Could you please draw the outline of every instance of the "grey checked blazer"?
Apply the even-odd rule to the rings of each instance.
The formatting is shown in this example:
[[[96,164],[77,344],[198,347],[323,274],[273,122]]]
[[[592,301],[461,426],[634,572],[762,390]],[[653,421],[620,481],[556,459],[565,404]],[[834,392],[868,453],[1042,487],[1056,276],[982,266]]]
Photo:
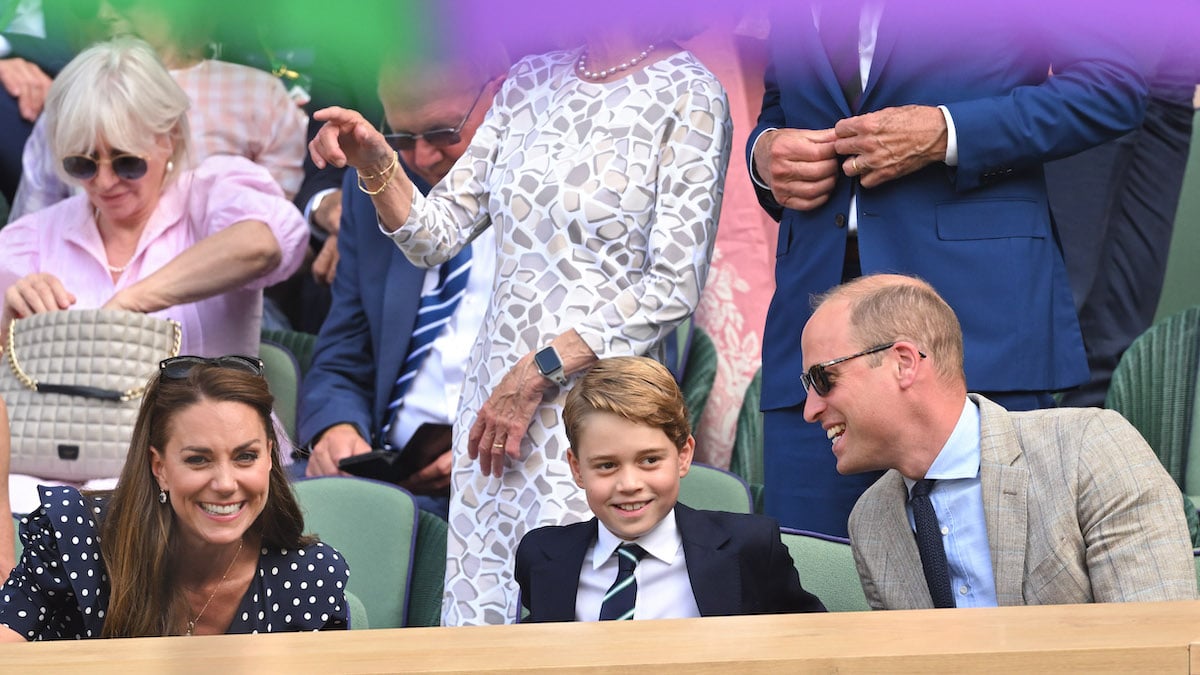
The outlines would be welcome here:
[[[1196,575],[1180,492],[1139,433],[1117,412],[1097,409],[1058,409],[1011,413],[983,397],[971,394],[981,413],[981,482],[987,533],[999,605],[1052,604],[1196,599]],[[862,495],[849,518],[849,533],[860,579],[871,607],[878,609],[912,609],[933,607],[905,509],[907,491],[900,474],[892,469]]]

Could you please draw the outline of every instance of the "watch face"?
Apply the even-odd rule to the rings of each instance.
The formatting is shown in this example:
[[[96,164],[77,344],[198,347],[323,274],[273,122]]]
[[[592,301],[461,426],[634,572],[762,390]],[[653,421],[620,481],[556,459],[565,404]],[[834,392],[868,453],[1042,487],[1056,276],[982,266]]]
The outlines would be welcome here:
[[[544,375],[551,373],[561,368],[562,364],[555,350],[551,346],[540,350],[535,353],[535,363],[540,373]]]

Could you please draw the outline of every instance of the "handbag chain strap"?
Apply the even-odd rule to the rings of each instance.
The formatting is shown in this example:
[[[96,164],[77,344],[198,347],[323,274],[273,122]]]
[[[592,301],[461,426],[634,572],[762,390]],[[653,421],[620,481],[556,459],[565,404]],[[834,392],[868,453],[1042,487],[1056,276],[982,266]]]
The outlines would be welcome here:
[[[35,392],[39,391],[39,382],[24,371],[19,362],[16,351],[16,327],[17,319],[14,318],[9,324],[8,339],[5,351],[7,356],[10,368],[18,381],[25,387]],[[181,349],[181,324],[174,320],[168,320],[173,328],[173,343],[169,358],[177,357]],[[119,401],[126,402],[141,397],[145,389],[145,383],[119,393]],[[59,388],[54,385],[43,385],[45,386]]]

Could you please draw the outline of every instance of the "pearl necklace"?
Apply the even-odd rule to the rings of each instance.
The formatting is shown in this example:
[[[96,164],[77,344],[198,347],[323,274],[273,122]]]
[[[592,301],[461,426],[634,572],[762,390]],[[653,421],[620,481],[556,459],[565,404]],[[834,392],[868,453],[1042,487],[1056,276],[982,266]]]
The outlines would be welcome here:
[[[596,81],[603,80],[609,76],[633,67],[647,58],[655,48],[655,44],[650,44],[636,56],[626,61],[603,70],[592,72],[587,69],[587,50],[586,45],[581,52],[576,65],[576,69],[580,76],[587,80]]]
[[[244,538],[239,541],[239,546],[236,553],[219,582],[200,611],[193,619],[188,621],[186,633],[187,636],[192,636],[195,628],[200,619],[224,583],[228,575],[242,552],[244,544]]]

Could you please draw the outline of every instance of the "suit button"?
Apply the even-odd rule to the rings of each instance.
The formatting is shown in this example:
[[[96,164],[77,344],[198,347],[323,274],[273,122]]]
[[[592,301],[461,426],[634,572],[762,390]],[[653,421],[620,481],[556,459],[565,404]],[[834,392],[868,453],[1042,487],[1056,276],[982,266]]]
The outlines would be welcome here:
[[[839,213],[835,217],[835,225],[839,228],[845,227],[846,221],[846,215]]]

